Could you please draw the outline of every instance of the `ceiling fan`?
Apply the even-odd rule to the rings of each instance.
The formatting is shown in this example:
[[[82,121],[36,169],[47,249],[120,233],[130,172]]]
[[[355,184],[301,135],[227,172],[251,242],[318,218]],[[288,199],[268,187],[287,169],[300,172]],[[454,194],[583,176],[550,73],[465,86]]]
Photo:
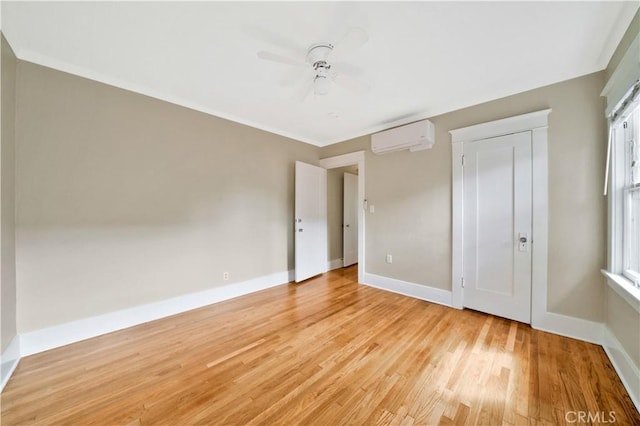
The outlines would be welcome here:
[[[313,77],[308,79],[297,97],[301,101],[305,99],[312,90],[317,95],[325,95],[329,93],[332,82],[346,89],[359,94],[365,94],[369,89],[368,85],[352,76],[358,73],[358,67],[340,61],[356,51],[367,42],[368,38],[366,31],[361,28],[351,28],[340,41],[334,44],[328,43],[319,43],[311,45],[307,51],[306,57],[302,60],[262,50],[257,53],[258,58],[289,65],[310,68],[313,72]]]

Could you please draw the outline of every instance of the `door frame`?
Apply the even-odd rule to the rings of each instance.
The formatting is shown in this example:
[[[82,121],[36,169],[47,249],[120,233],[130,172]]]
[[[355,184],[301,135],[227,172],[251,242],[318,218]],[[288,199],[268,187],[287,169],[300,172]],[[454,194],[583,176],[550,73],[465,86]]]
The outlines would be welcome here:
[[[360,206],[358,216],[358,282],[362,283],[364,279],[365,252],[364,248],[365,238],[365,212],[364,208],[365,194],[365,151],[357,151],[341,155],[320,159],[319,165],[327,169],[333,169],[348,166],[357,165],[358,169],[358,202]]]
[[[532,224],[531,247],[532,252],[531,311],[531,325],[537,328],[545,328],[547,314],[548,230],[548,119],[551,109],[539,111],[457,129],[449,131],[452,140],[452,307],[463,309],[463,245],[464,241],[463,214],[463,159],[465,143],[516,133],[532,131]]]

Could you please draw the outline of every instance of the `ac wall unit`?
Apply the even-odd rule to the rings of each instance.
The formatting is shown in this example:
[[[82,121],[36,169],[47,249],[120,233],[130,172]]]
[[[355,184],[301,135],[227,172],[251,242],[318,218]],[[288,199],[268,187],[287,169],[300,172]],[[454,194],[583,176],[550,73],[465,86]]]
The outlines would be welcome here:
[[[380,154],[409,149],[412,152],[428,149],[432,147],[435,141],[435,131],[433,123],[428,120],[424,120],[414,123],[398,127],[371,135],[371,148],[373,153]]]

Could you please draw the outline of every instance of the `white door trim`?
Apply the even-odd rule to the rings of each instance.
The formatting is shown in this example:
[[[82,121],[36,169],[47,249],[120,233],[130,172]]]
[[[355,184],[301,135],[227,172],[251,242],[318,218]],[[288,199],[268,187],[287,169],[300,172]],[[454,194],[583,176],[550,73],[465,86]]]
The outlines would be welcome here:
[[[319,164],[326,169],[330,169],[354,165],[358,166],[358,194],[359,210],[358,218],[359,222],[358,231],[358,283],[364,282],[364,278],[365,252],[364,248],[365,238],[365,212],[363,207],[365,198],[365,151],[357,151],[337,156],[320,159]]]
[[[539,111],[467,127],[449,131],[452,138],[452,202],[453,206],[452,219],[452,306],[462,310],[463,304],[463,290],[462,286],[463,266],[463,165],[464,143],[499,136],[526,131],[532,132],[532,252],[532,269],[531,324],[534,328],[543,322],[547,314],[547,251],[548,229],[548,161],[547,157],[548,135],[548,116],[552,109]]]

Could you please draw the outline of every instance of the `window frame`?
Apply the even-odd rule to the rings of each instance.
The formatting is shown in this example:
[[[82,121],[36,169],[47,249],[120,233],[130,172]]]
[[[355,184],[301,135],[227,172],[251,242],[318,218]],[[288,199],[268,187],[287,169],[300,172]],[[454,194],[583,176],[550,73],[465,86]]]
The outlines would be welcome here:
[[[635,286],[634,282],[623,274],[622,256],[624,248],[622,241],[623,225],[622,194],[620,188],[621,182],[624,182],[624,173],[619,166],[620,162],[624,160],[624,145],[620,143],[613,143],[621,137],[614,126],[623,111],[625,102],[630,96],[640,80],[640,34],[638,34],[629,45],[604,87],[601,94],[606,100],[605,114],[609,125],[610,144],[607,154],[608,161],[605,185],[605,193],[608,197],[608,235],[607,246],[608,250],[607,267],[601,271],[607,278],[607,285],[635,309],[640,314],[640,287]]]
[[[609,127],[611,142],[610,151],[608,205],[608,259],[607,270],[601,271],[608,279],[608,285],[640,313],[640,280],[636,280],[632,271],[625,271],[625,255],[624,232],[626,216],[625,212],[627,205],[625,198],[625,190],[628,183],[626,164],[628,158],[627,147],[624,142],[625,138],[622,123],[630,114],[632,110],[636,108],[640,109],[640,94],[635,100],[615,114],[610,114]],[[640,126],[640,118],[638,118],[638,126]]]
[[[636,96],[636,99],[626,107],[618,119],[612,122],[612,126],[621,128],[617,135],[623,136],[618,140],[614,140],[613,143],[623,145],[618,152],[624,155],[621,165],[618,161],[617,166],[623,169],[615,175],[622,177],[622,182],[617,186],[621,192],[621,199],[618,205],[613,208],[622,208],[622,226],[621,235],[615,236],[622,239],[622,248],[620,264],[621,264],[620,273],[632,282],[634,287],[640,287],[640,270],[634,270],[629,267],[630,258],[631,256],[628,237],[631,232],[631,225],[630,221],[631,213],[631,194],[640,190],[640,184],[632,182],[631,158],[633,154],[632,148],[632,144],[637,144],[638,132],[638,127],[640,127],[640,96]],[[627,133],[632,135],[630,139]],[[623,126],[626,121],[627,127]]]

